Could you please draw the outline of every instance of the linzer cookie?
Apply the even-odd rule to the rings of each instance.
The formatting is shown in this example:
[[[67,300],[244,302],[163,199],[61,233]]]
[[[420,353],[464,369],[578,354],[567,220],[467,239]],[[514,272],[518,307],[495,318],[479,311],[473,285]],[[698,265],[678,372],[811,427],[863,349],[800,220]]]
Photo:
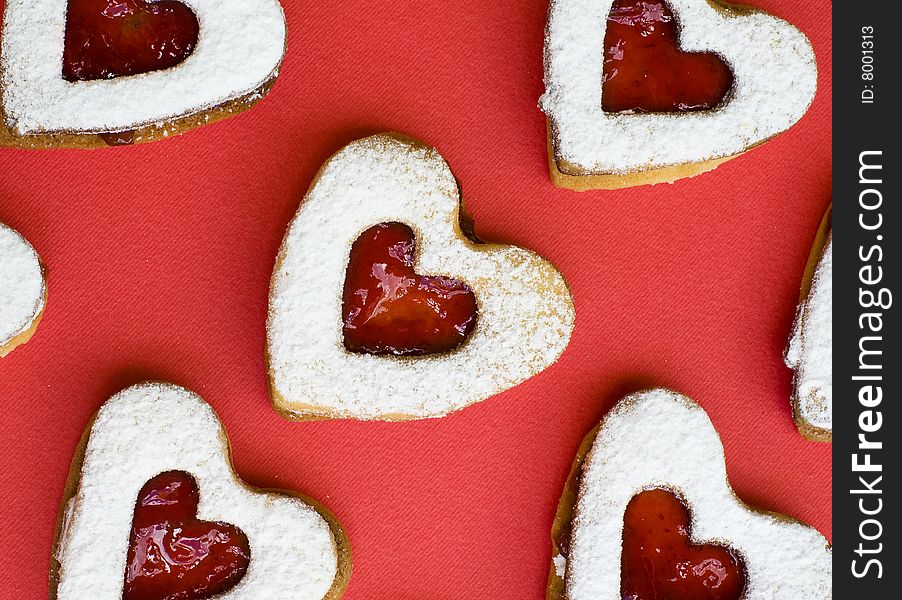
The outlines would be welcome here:
[[[278,255],[271,286],[266,344],[273,406],[289,419],[340,418],[396,420],[438,417],[494,395],[540,372],[554,362],[568,344],[575,319],[568,285],[552,265],[527,249],[477,242],[462,208],[457,181],[438,151],[396,134],[383,134],[353,142],[327,161],[318,174],[287,233]]]
[[[89,148],[156,141],[249,109],[268,92],[277,77],[285,49],[286,33],[284,16],[279,0],[6,0],[0,60],[0,146]]]
[[[34,333],[43,314],[47,292],[43,266],[33,247],[16,231],[0,223],[0,357],[5,356],[16,347],[28,341]]]
[[[634,394],[621,401],[583,442],[560,503],[553,527],[553,552],[547,596],[549,600],[663,600],[704,598],[708,600],[770,600],[774,599],[821,600],[832,598],[832,552],[828,541],[813,528],[785,516],[751,508],[736,497],[727,480],[722,444],[706,413],[689,399],[668,390],[659,389]]]
[[[556,185],[576,190],[611,189],[673,181],[705,172],[790,128],[805,113],[815,94],[817,73],[813,50],[807,38],[791,24],[752,8],[709,0],[551,0],[545,40],[545,93],[539,103],[548,119],[548,152],[552,179]]]
[[[111,398],[96,414],[76,452],[65,495],[50,576],[50,597],[62,600],[164,600],[214,598],[222,600],[249,599],[336,600],[342,596],[350,574],[350,550],[340,525],[320,504],[298,496],[254,489],[241,482],[232,469],[225,430],[212,410],[199,396],[172,384],[148,383],[130,387]]]
[[[832,238],[831,213],[829,210],[823,220],[814,243],[801,288],[800,301],[790,341],[785,356],[786,364],[795,371],[792,401],[793,417],[802,435],[809,439],[817,441],[830,441],[832,437],[832,302]]]

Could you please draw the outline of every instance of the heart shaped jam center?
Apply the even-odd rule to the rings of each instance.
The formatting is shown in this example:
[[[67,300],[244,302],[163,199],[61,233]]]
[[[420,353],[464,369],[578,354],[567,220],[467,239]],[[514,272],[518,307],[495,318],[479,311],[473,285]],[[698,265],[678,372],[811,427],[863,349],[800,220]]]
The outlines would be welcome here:
[[[196,518],[199,496],[198,486],[193,477],[185,472],[172,471],[158,475],[146,483],[139,494],[134,514],[126,567],[123,600],[192,600],[212,597],[234,587],[246,573],[250,559],[250,548],[245,534],[237,528],[225,523],[200,521]]]
[[[374,226],[362,233],[352,246],[346,276],[343,297],[343,322],[344,346],[351,352],[410,356],[432,354],[454,350],[465,340],[474,328],[477,317],[476,297],[465,283],[448,277],[419,275],[414,270],[415,236],[410,227],[395,221]]]
[[[674,494],[662,489],[652,489],[640,493],[632,498],[627,507],[624,518],[621,576],[621,597],[625,600],[740,600],[745,586],[745,570],[740,558],[729,548],[711,544],[697,545],[690,542],[690,518],[688,510]]]
[[[732,87],[733,75],[726,63],[716,53],[690,53],[679,50],[677,24],[669,7],[664,0],[615,0],[608,16],[604,41],[602,107],[605,112],[635,111],[642,112],[686,112],[712,109],[722,102]]]
[[[69,82],[115,78],[171,68],[185,60],[192,52],[197,44],[199,29],[197,18],[185,4],[170,0],[148,2],[141,0],[69,0],[67,16],[63,62],[63,76]]]

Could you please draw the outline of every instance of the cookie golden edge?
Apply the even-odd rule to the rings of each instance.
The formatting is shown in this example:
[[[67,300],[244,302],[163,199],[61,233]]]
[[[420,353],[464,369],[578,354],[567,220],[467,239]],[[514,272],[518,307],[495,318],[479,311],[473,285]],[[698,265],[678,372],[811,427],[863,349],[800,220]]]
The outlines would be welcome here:
[[[570,600],[567,591],[566,578],[559,575],[555,560],[569,561],[569,538],[573,521],[577,515],[577,502],[579,498],[582,472],[586,460],[593,448],[597,437],[608,416],[610,410],[598,425],[593,428],[582,440],[570,469],[562,494],[558,503],[551,530],[551,559],[546,589],[546,600]],[[783,522],[803,524],[803,522],[783,514],[754,507],[746,503],[736,495],[727,478],[726,484],[734,500],[752,512],[770,516]],[[625,410],[629,410],[630,398],[652,390],[648,389],[630,394],[616,405]],[[678,392],[667,390],[667,392],[680,396]]]
[[[655,185],[663,183],[673,183],[677,180],[691,178],[711,171],[723,164],[773,139],[794,126],[756,143],[745,147],[743,151],[730,155],[696,162],[682,163],[656,168],[619,173],[586,171],[568,162],[557,152],[556,135],[552,120],[546,117],[547,152],[550,177],[554,186],[579,192],[598,190],[617,190],[646,185]],[[772,16],[767,12],[750,5],[730,3],[718,0],[706,0],[709,5],[722,15],[728,17],[746,16],[759,13]]]
[[[722,164],[739,156],[745,152],[726,157],[653,169],[623,173],[598,173],[586,172],[556,155],[551,122],[547,120],[547,149],[549,170],[552,183],[557,187],[579,192],[598,190],[617,190],[646,185],[654,185],[664,183],[672,183],[678,180],[693,177],[713,170]]]
[[[38,257],[42,275],[42,298],[39,310],[33,316],[28,328],[0,345],[0,359],[4,358],[17,348],[27,343],[34,336],[46,310],[48,290],[47,281],[47,270],[42,260]]]
[[[101,135],[129,132],[114,132],[92,133],[63,132],[51,134],[17,134],[8,125],[0,101],[0,147],[37,150],[44,149],[95,149],[124,147],[160,141],[180,135],[201,127],[222,121],[251,109],[266,97],[275,85],[281,66],[281,62],[272,76],[254,90],[239,97],[205,109],[158,123],[139,125],[133,131],[134,141],[129,144],[115,145],[108,144]],[[4,92],[0,86],[0,100]]]
[[[805,269],[799,295],[799,305],[804,306],[808,300],[816,271],[822,257],[832,230],[832,202],[826,210],[816,233]],[[794,370],[793,381],[793,389],[791,401],[793,420],[800,434],[807,440],[815,442],[832,442],[832,431],[818,427],[809,422],[800,412],[800,400],[798,396],[797,374]]]
[[[259,488],[248,485],[236,472],[232,460],[231,445],[222,422],[217,415],[215,416],[221,427],[220,437],[226,452],[226,459],[239,484],[250,492],[277,494],[298,499],[311,507],[327,522],[336,549],[336,574],[331,587],[322,600],[339,600],[344,594],[348,586],[352,572],[352,555],[350,541],[345,531],[335,516],[325,505],[314,499],[293,491],[273,488]],[[85,454],[92,430],[100,409],[89,420],[77,444],[67,477],[58,511],[49,569],[49,600],[56,600],[59,581],[60,564],[57,557],[60,546],[67,507],[71,499],[76,496],[80,483]],[[156,383],[163,384],[159,381],[147,381],[142,384]]]
[[[273,410],[283,418],[290,421],[303,422],[343,419],[359,420],[353,414],[327,410],[319,406],[287,401],[277,388],[270,353],[271,338],[267,327],[266,345],[264,356],[268,377],[267,383]],[[457,217],[454,221],[454,236],[473,248],[491,250],[505,245],[482,241],[473,231],[473,219],[467,211],[463,194],[458,180],[456,179],[458,194]],[[438,152],[435,148],[411,136],[395,131],[388,131],[357,140],[388,138],[409,146],[413,150],[421,150],[433,153]],[[288,225],[277,255],[270,282],[268,301],[270,308],[274,303],[276,284],[276,274],[280,272],[287,252],[287,234],[296,218],[297,212]],[[370,421],[399,422],[424,419],[421,415],[393,413],[365,419]],[[347,147],[346,143],[323,162],[300,204],[304,203],[311,190],[315,188],[329,163]],[[571,312],[575,312],[572,292],[568,283],[564,280],[569,293],[567,298],[568,308]],[[546,261],[546,268],[553,270],[553,266]],[[267,311],[267,323],[271,314]],[[529,376],[535,376],[542,368]],[[462,407],[451,412],[455,412],[467,407]],[[436,415],[437,418],[446,415]]]

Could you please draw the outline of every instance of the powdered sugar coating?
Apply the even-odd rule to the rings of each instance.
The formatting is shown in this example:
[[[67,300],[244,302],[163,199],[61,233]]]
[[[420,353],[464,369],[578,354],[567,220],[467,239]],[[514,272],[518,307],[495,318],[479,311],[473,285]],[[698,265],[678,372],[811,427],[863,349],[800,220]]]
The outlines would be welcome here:
[[[458,216],[459,194],[456,179],[436,150],[390,135],[378,135],[349,144],[324,165],[287,232],[272,280],[268,326],[268,352],[275,407],[290,414],[377,419],[438,417],[488,397],[521,382],[552,364],[567,346],[575,319],[567,284],[553,266],[530,251],[515,247],[472,243],[461,235]],[[461,347],[447,354],[403,358],[350,353],[342,346],[342,293],[351,244],[367,227],[392,220],[408,224],[416,233],[415,267],[418,273],[447,276],[466,282],[476,295],[479,315],[474,331]]]
[[[718,543],[727,545],[742,556],[748,578],[743,600],[824,600],[832,597],[832,554],[827,540],[811,527],[781,516],[754,511],[736,498],[727,481],[722,444],[707,415],[696,403],[674,392],[660,389],[633,394],[620,402],[606,417],[583,467],[566,568],[567,600],[620,600],[621,553],[624,513],[631,498],[642,490],[658,487],[668,488],[680,495],[692,514],[692,540],[697,543]]]
[[[734,73],[734,87],[725,104],[712,111],[677,114],[649,113],[606,113],[601,108],[604,28],[613,0],[551,0],[545,40],[545,92],[539,104],[550,119],[555,156],[583,174],[621,174],[733,156],[788,129],[805,113],[815,94],[817,73],[813,50],[807,38],[792,25],[759,11],[734,13],[707,0],[667,0],[679,25],[679,42],[682,49],[691,52],[712,51],[722,55]]]
[[[33,247],[16,231],[0,223],[0,357],[4,354],[3,347],[30,329],[44,309],[45,297],[45,280],[39,258]]]
[[[148,383],[131,387],[117,394],[100,409],[92,426],[76,495],[70,501],[57,548],[59,567],[58,600],[121,600],[130,530],[139,490],[148,480],[162,472],[181,469],[196,477],[200,491],[198,519],[227,522],[241,529],[248,537],[251,555],[248,571],[238,584],[228,592],[216,596],[218,600],[259,599],[320,600],[327,594],[337,573],[337,548],[328,524],[318,512],[298,498],[251,490],[236,477],[229,462],[226,435],[213,410],[195,394],[171,384]]]
[[[786,354],[786,364],[795,370],[793,401],[798,417],[808,426],[832,433],[832,302],[832,236],[831,232],[813,277],[808,297],[799,307],[790,342]]]
[[[558,554],[553,557],[553,565],[555,570],[555,574],[560,578],[564,578],[566,574],[566,570],[567,560],[563,555]]]
[[[201,28],[195,51],[182,63],[170,69],[109,80],[67,82],[61,74],[68,0],[6,0],[0,65],[4,115],[8,125],[19,134],[39,134],[69,132],[110,132],[130,130],[146,125],[201,112],[251,93],[276,76],[284,53],[286,34],[284,15],[278,0],[180,0],[195,12]]]

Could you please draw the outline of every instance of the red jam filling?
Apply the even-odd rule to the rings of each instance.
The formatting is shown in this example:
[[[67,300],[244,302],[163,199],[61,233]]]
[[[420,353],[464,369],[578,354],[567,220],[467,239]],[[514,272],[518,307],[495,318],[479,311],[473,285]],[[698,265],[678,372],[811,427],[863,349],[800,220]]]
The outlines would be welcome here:
[[[733,85],[733,75],[726,63],[715,52],[691,53],[681,51],[678,46],[678,28],[672,12],[664,0],[615,0],[607,20],[604,48],[602,109],[607,112],[633,111],[642,112],[686,112],[712,109],[722,102]]]
[[[445,352],[457,348],[473,330],[477,317],[476,297],[465,283],[448,277],[418,275],[414,270],[415,236],[411,228],[401,223],[391,222],[376,225],[362,233],[352,245],[343,294],[343,323],[344,345],[350,352],[412,356]]]
[[[158,475],[146,483],[139,494],[134,514],[126,568],[123,600],[192,600],[210,597],[228,590],[235,586],[245,574],[250,558],[250,550],[246,535],[234,526],[222,523],[201,521],[196,518],[199,496],[198,486],[193,477],[185,472],[173,471]]]
[[[125,132],[105,133],[98,134],[108,146],[125,146],[134,144],[135,140],[135,131],[123,131]]]
[[[621,576],[621,596],[623,600],[740,600],[745,586],[745,572],[741,559],[730,548],[709,544],[697,545],[690,542],[690,519],[688,510],[674,494],[662,489],[652,489],[638,494],[632,498],[627,507],[624,518]]]
[[[148,2],[144,0],[69,0],[67,17],[63,63],[63,77],[70,82],[115,78],[171,68],[185,60],[193,51],[197,43],[199,28],[196,16],[185,4],[171,0]]]

